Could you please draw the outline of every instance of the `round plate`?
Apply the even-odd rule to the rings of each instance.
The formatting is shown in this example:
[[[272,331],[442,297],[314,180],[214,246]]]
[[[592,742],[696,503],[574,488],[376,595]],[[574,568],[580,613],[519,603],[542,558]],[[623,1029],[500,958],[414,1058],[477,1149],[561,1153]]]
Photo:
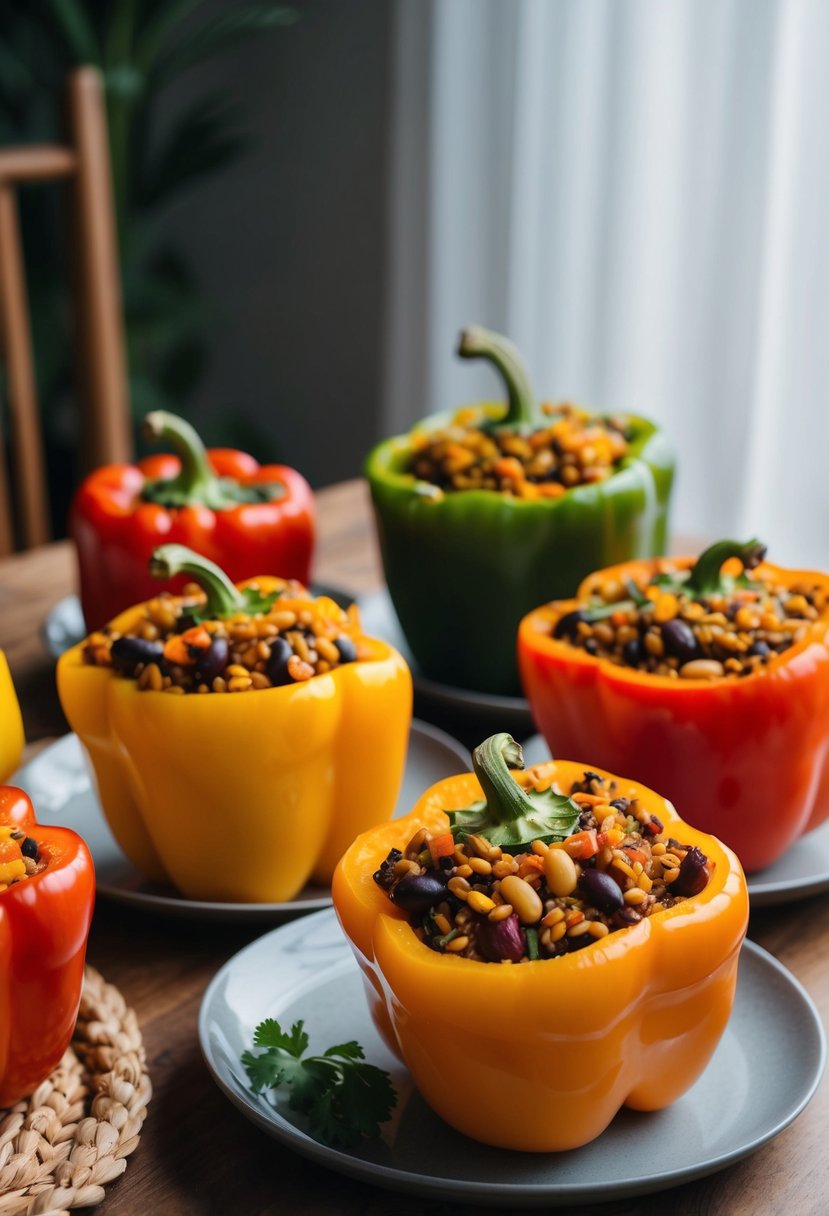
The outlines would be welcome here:
[[[39,822],[67,826],[78,832],[88,844],[95,864],[97,893],[112,900],[180,918],[273,922],[288,915],[330,907],[331,899],[328,887],[308,886],[289,902],[247,904],[190,900],[170,888],[148,882],[122,852],[111,833],[97,799],[82,746],[76,735],[68,734],[39,753],[12,778],[13,783],[25,789],[33,801]],[[394,815],[407,814],[424,790],[434,782],[469,769],[469,755],[453,738],[436,728],[415,720],[412,724],[404,776]]]
[[[622,1110],[598,1139],[578,1150],[556,1154],[523,1154],[476,1144],[442,1123],[415,1091],[405,1067],[388,1052],[370,1020],[357,964],[331,909],[278,928],[239,952],[217,973],[203,997],[199,1021],[200,1042],[207,1065],[220,1088],[249,1119],[285,1145],[324,1166],[369,1182],[438,1199],[529,1207],[596,1202],[659,1190],[714,1172],[745,1157],[778,1134],[804,1109],[819,1083],[825,1064],[825,1039],[817,1011],[801,986],[775,959],[753,943],[745,943],[741,957],[735,1005],[728,1027],[705,1073],[682,1098],[666,1110],[651,1115]],[[334,1150],[314,1140],[280,1094],[274,1103],[249,1091],[239,1055],[252,1045],[254,1028],[265,1017],[276,1017],[284,1027],[302,1019],[314,1052],[354,1038],[364,1047],[367,1061],[390,1071],[399,1102],[379,1141],[351,1151]]]
[[[752,909],[799,900],[829,890],[829,820],[794,843],[780,859],[762,871],[746,876]],[[541,734],[535,734],[522,744],[525,762],[528,766],[550,760],[550,751]]]
[[[474,716],[483,723],[490,722],[494,730],[506,730],[520,737],[535,729],[529,704],[525,698],[517,696],[507,696],[464,689],[434,681],[422,675],[407,643],[387,591],[383,589],[361,597],[357,600],[363,629],[367,635],[379,637],[393,645],[403,656],[411,669],[415,691],[424,707],[433,707],[439,710],[457,711]]]

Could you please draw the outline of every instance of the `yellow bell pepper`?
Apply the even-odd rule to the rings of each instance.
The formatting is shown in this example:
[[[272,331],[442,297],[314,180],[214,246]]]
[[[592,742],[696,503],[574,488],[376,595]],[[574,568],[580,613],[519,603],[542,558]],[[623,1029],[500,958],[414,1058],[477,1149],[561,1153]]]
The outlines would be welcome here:
[[[150,879],[172,882],[186,897],[211,901],[277,902],[291,899],[309,879],[329,883],[336,861],[357,833],[391,816],[402,777],[411,715],[411,676],[399,653],[379,640],[356,637],[359,659],[302,681],[240,693],[177,695],[138,688],[136,681],[85,661],[83,642],[62,656],[58,665],[58,688],[65,714],[87,750],[95,775],[100,801],[114,836],[131,861]],[[244,611],[238,602],[245,588],[256,586],[264,597],[284,587],[283,580],[262,576],[233,587],[218,568],[180,546],[163,546],[155,555],[168,553],[157,572],[165,578],[184,569],[207,587],[209,617]],[[118,615],[107,628],[128,635],[143,616],[143,604]],[[169,552],[190,555],[177,566]]]
[[[24,735],[22,718],[5,654],[0,650],[0,782],[4,782],[19,764],[24,744]]]
[[[747,927],[748,905],[745,879],[735,855],[711,836],[696,831],[680,820],[669,803],[647,788],[619,779],[619,793],[633,798],[661,820],[667,834],[706,853],[712,871],[704,890],[570,954],[514,964],[486,962],[433,950],[417,938],[405,911],[395,905],[372,878],[392,848],[403,849],[421,826],[433,834],[447,833],[449,815],[481,799],[482,787],[474,773],[442,781],[428,789],[409,815],[368,831],[356,840],[338,865],[333,882],[334,906],[364,975],[372,1016],[386,1042],[404,1061],[424,1099],[450,1125],[474,1139],[502,1148],[546,1152],[580,1147],[600,1134],[622,1106],[647,1112],[665,1107],[686,1091],[706,1067],[726,1024],[733,1004],[739,950]],[[567,791],[584,774],[583,764],[553,761],[512,777],[524,788],[556,784]]]

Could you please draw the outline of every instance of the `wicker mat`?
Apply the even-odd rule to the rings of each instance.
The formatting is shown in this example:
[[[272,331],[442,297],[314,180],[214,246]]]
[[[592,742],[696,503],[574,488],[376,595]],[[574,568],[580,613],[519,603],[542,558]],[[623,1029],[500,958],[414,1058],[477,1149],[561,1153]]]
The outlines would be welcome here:
[[[126,1168],[128,1155],[136,1148],[152,1090],[146,1070],[142,1037],[133,1011],[127,1008],[121,994],[92,968],[87,966],[82,1000],[72,1043],[54,1072],[29,1098],[0,1113],[0,1216],[60,1216],[72,1209],[95,1206],[105,1198],[104,1185],[121,1175]]]

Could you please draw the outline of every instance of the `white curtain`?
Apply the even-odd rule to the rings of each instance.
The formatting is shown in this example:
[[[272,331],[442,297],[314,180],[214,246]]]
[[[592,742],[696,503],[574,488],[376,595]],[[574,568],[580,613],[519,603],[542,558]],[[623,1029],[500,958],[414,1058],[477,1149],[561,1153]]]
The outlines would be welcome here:
[[[672,437],[680,461],[672,528],[684,538],[761,535],[778,563],[829,565],[829,3],[825,0],[397,0],[385,420],[388,431],[404,429],[424,413],[494,394],[493,373],[454,359],[456,332],[472,321],[507,332],[524,352],[539,396],[574,399],[598,410],[641,413],[661,423]]]

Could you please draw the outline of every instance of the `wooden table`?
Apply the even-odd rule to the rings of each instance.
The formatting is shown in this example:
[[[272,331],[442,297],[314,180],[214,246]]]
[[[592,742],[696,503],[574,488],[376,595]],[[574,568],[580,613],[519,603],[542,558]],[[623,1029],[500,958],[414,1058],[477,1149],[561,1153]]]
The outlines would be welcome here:
[[[480,1207],[435,1204],[421,1198],[392,1194],[326,1171],[289,1152],[249,1123],[216,1088],[201,1059],[196,1031],[199,1002],[212,975],[233,954],[262,931],[254,926],[218,926],[158,918],[101,901],[96,911],[89,947],[89,961],[120,989],[136,1011],[143,1031],[155,1093],[138,1150],[98,1211],[104,1216],[139,1216],[152,1211],[171,1216],[234,1212],[242,1216],[339,1213],[350,1216],[395,1212],[397,1216],[419,1216],[436,1211],[471,1213]],[[827,1210],[829,1163],[824,1133],[829,1115],[829,1086],[823,1084],[807,1110],[777,1139],[747,1160],[710,1177],[657,1195],[582,1208],[578,1212],[624,1216],[663,1213],[667,1207],[677,1216],[777,1216],[783,1212],[817,1216]],[[74,558],[66,541],[0,561],[0,645],[7,654],[23,708],[30,753],[67,729],[54,691],[53,666],[38,636],[38,626],[52,605],[74,587]],[[315,577],[356,593],[379,587],[382,575],[370,526],[367,497],[362,483],[350,482],[319,493],[320,541]],[[829,1009],[829,969],[824,965],[829,935],[829,897],[821,896],[780,907],[754,913],[749,936],[774,954],[804,983],[817,1003],[825,1023]]]

